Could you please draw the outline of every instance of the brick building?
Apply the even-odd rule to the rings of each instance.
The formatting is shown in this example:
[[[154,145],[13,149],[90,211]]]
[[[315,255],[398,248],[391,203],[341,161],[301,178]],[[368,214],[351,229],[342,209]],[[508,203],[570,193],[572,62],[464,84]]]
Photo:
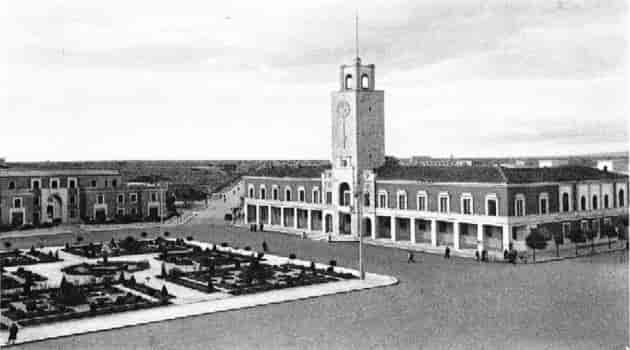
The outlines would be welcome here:
[[[352,65],[342,65],[339,72],[339,90],[332,93],[332,150],[331,165],[322,167],[272,167],[243,178],[243,185],[246,191],[242,205],[246,223],[263,224],[271,229],[326,235],[339,239],[358,238],[359,232],[372,239],[434,246],[447,245],[457,250],[504,250],[511,244],[518,249],[524,249],[524,238],[533,227],[546,226],[553,232],[568,233],[573,224],[601,231],[602,225],[620,217],[627,217],[628,201],[628,178],[624,175],[581,166],[568,166],[547,168],[484,166],[445,167],[439,166],[403,166],[392,160],[385,160],[384,133],[384,93],[375,89],[374,65],[363,65],[358,56]]]
[[[129,221],[136,221],[148,218],[158,219],[164,211],[162,198],[165,194],[165,187],[156,185],[136,183],[124,183],[118,170],[77,169],[41,170],[5,168],[0,170],[0,225],[18,227],[24,225],[37,225],[47,223],[105,222],[115,218],[124,218]]]

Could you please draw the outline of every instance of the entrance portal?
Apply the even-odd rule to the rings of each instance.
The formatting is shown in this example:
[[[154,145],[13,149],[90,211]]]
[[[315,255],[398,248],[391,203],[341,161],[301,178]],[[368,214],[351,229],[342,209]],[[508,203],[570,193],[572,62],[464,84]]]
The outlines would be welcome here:
[[[346,235],[351,234],[351,216],[350,214],[340,213],[339,216],[339,230],[340,234],[344,234]]]

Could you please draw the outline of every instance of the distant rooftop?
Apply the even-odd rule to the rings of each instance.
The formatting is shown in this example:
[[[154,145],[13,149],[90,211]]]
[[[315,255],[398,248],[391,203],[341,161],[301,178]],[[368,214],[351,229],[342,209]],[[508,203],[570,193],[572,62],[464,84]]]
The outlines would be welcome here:
[[[317,166],[275,166],[267,167],[257,170],[250,174],[246,176],[278,177],[287,177],[310,178],[319,178],[324,171],[330,169],[332,165],[328,164],[329,165]]]
[[[567,181],[621,179],[627,179],[627,176],[622,174],[600,170],[599,169],[583,166],[568,165],[570,166],[551,167],[545,168],[501,168],[507,179],[508,183],[523,183],[546,182],[560,182]]]
[[[500,168],[496,167],[462,167],[440,166],[406,166],[386,165],[377,169],[377,180],[381,179],[392,180],[410,180],[422,182],[445,182],[494,183],[504,183],[505,179],[502,174]]]
[[[121,174],[118,170],[104,169],[29,169],[9,168],[5,169],[0,168],[0,177],[9,177],[32,176],[88,176],[107,175],[116,176]]]

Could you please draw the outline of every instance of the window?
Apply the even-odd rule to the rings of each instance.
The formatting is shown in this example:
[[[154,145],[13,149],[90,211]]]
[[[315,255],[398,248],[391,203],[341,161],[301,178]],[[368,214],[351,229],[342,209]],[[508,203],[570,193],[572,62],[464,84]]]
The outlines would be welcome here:
[[[539,214],[544,215],[548,214],[549,212],[549,197],[547,193],[541,193],[539,197]]]
[[[326,204],[332,204],[333,200],[332,196],[332,192],[331,191],[327,191],[326,194]]]
[[[407,208],[407,197],[406,192],[401,190],[402,191],[398,191],[397,196],[397,208],[402,210],[406,210]]]
[[[76,203],[76,197],[74,196],[70,196],[69,199],[70,204],[73,205]]]
[[[598,199],[597,195],[593,195],[592,198],[592,210],[597,210],[598,208]]]
[[[352,87],[352,75],[348,74],[345,78],[345,89],[351,89]]]
[[[261,186],[260,191],[260,199],[266,199],[266,188],[263,186]]]
[[[38,207],[39,206],[40,198],[41,197],[33,197],[33,205],[34,207]]]
[[[441,193],[439,196],[439,212],[443,213],[447,213],[451,211],[450,210],[449,195],[446,193]]]
[[[313,203],[317,204],[321,202],[320,197],[320,192],[318,188],[317,187],[312,190],[312,203]]]
[[[279,191],[277,187],[278,186],[274,186],[272,189],[272,199],[274,200],[278,200],[279,198]]]
[[[115,180],[112,180],[112,187],[115,187],[113,188],[117,187],[117,180],[113,179]]]
[[[486,197],[486,215],[491,216],[497,216],[498,214],[498,206],[497,204],[498,200],[496,196],[497,195],[489,195],[487,196]]]
[[[369,89],[369,78],[367,74],[363,74],[361,80],[361,88],[364,89]]]
[[[603,207],[604,209],[608,209],[609,207],[609,198],[608,194],[605,194],[603,198]]]
[[[131,214],[135,216],[136,214],[137,216],[137,212],[136,208],[132,208],[131,210]]]
[[[604,218],[603,222],[604,226],[608,226],[608,227],[612,226],[612,219],[610,218]]]
[[[151,194],[151,201],[157,201],[158,199],[157,193],[153,192]]]
[[[38,179],[34,179],[32,180],[31,181],[31,189],[39,189],[40,187],[40,180]]]
[[[343,206],[349,206],[352,204],[351,201],[351,193],[349,190],[345,190],[343,193],[343,200],[341,204]]]
[[[53,189],[57,189],[59,186],[59,180],[57,179],[51,179],[50,182],[50,188]]]
[[[287,201],[291,201],[291,189],[289,188],[285,188],[285,196],[284,200]]]
[[[130,193],[130,200],[132,203],[136,203],[138,199],[137,195],[136,193],[132,193],[131,195]]]
[[[462,194],[461,201],[461,213],[466,215],[470,215],[473,213],[472,200],[473,202],[472,195],[468,193],[464,193],[466,194]]]
[[[569,200],[569,194],[565,192],[565,193],[562,194],[562,211],[564,212],[568,212],[570,207]]]
[[[77,187],[76,184],[76,179],[69,179],[68,182],[68,187],[72,189],[73,189]]]
[[[104,195],[100,194],[97,197],[97,204],[104,204]]]
[[[525,208],[525,199],[524,195],[520,194],[517,194],[515,200],[515,216],[524,216],[526,215]]]
[[[581,196],[580,203],[580,209],[583,211],[587,210],[586,205],[586,198],[585,196]]]
[[[625,190],[621,189],[618,192],[618,197],[619,207],[623,207],[625,206],[625,202],[624,191]]]
[[[124,208],[117,208],[117,216],[124,216],[125,214],[125,212]]]
[[[364,205],[365,207],[369,207],[370,205],[370,194],[368,193],[364,193]]]
[[[381,208],[386,208],[388,207],[387,202],[387,192],[383,191],[378,193],[378,207]]]
[[[427,209],[427,196],[426,192],[422,191],[418,193],[417,198],[417,209],[420,211],[426,211]]]
[[[123,204],[124,202],[124,195],[122,194],[118,194],[117,198],[118,204]]]
[[[97,181],[95,180],[91,180],[91,187],[97,187]]]
[[[298,191],[298,200],[301,202],[305,202],[305,189],[303,188],[299,188]]]
[[[108,187],[108,180],[105,180],[104,185],[106,187]]]
[[[8,189],[10,190],[15,189],[16,186],[14,181],[10,181],[8,185]]]
[[[580,227],[581,225],[581,230],[584,232],[588,231],[590,227],[588,226],[590,226],[588,221],[587,220],[583,220],[582,222],[581,220]]]
[[[564,238],[568,238],[568,236],[570,232],[571,228],[571,224],[569,222],[566,222],[562,223],[562,234]]]
[[[13,208],[14,208],[18,209],[22,207],[22,198],[18,197],[13,199]]]
[[[254,186],[253,185],[249,185],[248,190],[248,197],[251,198],[255,198],[254,190]]]

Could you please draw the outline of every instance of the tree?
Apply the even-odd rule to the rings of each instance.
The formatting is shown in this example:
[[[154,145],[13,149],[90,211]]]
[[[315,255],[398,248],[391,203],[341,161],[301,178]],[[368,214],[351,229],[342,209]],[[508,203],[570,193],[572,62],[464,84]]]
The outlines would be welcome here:
[[[586,237],[587,240],[591,242],[591,253],[594,253],[595,251],[594,244],[594,240],[597,235],[597,231],[591,227],[590,227],[586,229],[584,233]]]
[[[532,229],[525,240],[527,246],[533,250],[533,260],[535,263],[535,253],[536,249],[542,249],[546,248],[547,244],[546,237],[541,233],[539,229]]]
[[[611,248],[611,238],[614,238],[618,236],[618,233],[614,226],[610,224],[605,224],[607,225],[602,226],[601,232],[602,236],[606,236],[608,241],[608,246],[610,250]]]
[[[554,231],[553,234],[553,239],[556,249],[556,256],[559,257],[559,248],[564,242],[563,236],[562,232],[558,231]]]
[[[5,248],[10,249],[12,245],[13,244],[9,241],[5,241],[4,244]]]
[[[575,244],[576,256],[578,256],[578,251],[579,243],[583,243],[586,242],[586,235],[585,235],[583,230],[577,225],[575,225],[569,232],[569,233],[568,237],[571,242]]]

